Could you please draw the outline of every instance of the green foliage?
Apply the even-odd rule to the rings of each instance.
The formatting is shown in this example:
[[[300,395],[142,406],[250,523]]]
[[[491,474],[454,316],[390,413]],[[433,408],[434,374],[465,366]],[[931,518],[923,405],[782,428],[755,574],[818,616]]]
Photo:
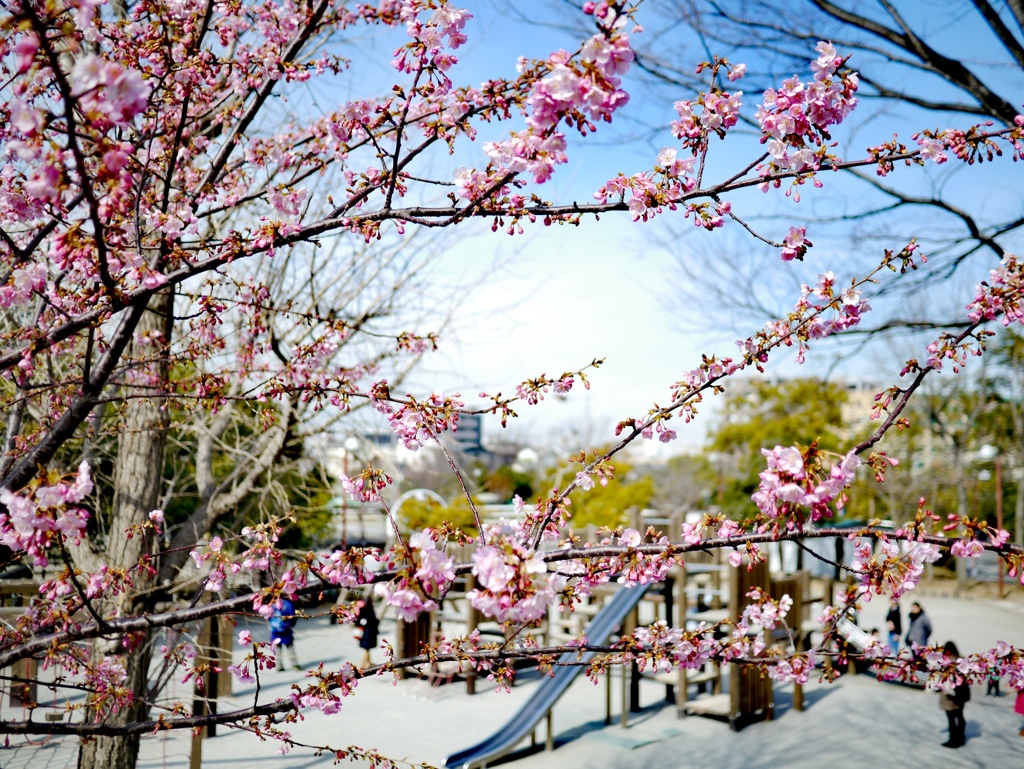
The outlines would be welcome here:
[[[433,499],[422,500],[411,498],[402,502],[398,515],[400,528],[406,532],[413,532],[428,528],[439,528],[444,521],[470,535],[478,533],[472,511],[465,496],[458,496],[449,505],[441,505]]]
[[[765,460],[760,449],[799,444],[805,446],[816,442],[821,449],[840,452],[844,450],[842,435],[844,428],[842,408],[848,397],[845,389],[835,384],[807,378],[774,382],[748,380],[740,390],[732,392],[725,401],[721,422],[711,435],[710,448],[716,454],[714,461],[717,476],[714,502],[733,517],[743,517],[752,513],[751,495],[758,489],[758,474],[765,468]]]
[[[485,490],[498,495],[502,502],[511,502],[516,495],[525,501],[530,501],[534,494],[534,480],[531,475],[515,470],[509,466],[505,465],[498,468],[483,479],[482,483]]]
[[[761,447],[787,446],[795,444],[808,445],[816,440],[822,449],[840,450],[840,434],[843,428],[842,406],[847,400],[847,392],[841,386],[812,379],[796,379],[775,383],[754,380],[745,391],[726,398],[723,421],[713,435],[712,446],[714,451],[741,452],[751,457],[757,456],[760,464]]]
[[[573,495],[569,510],[572,516],[570,523],[574,529],[580,530],[588,525],[612,528],[629,523],[629,510],[650,507],[656,489],[654,479],[648,474],[637,471],[632,463],[620,459],[614,463],[615,475],[603,486],[595,475],[595,487],[589,490],[577,490]],[[559,469],[553,477],[556,486],[564,487],[580,468],[578,464],[569,464]]]

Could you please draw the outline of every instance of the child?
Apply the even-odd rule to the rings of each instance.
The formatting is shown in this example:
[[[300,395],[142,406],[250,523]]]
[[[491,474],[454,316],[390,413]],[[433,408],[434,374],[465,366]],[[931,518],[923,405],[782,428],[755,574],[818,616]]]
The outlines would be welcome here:
[[[276,663],[279,671],[284,669],[286,651],[291,658],[293,670],[301,670],[294,648],[294,634],[293,629],[296,623],[296,619],[294,605],[289,599],[282,597],[276,603],[269,621],[270,629],[270,638],[273,645]],[[280,648],[280,661],[276,659]]]

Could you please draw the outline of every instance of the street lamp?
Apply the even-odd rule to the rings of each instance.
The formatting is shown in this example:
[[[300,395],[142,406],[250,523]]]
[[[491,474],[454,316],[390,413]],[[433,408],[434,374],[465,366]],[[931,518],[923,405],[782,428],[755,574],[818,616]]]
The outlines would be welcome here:
[[[995,486],[996,526],[999,531],[1003,529],[1002,457],[998,448],[987,443],[978,450],[978,457],[984,461],[994,460]],[[1004,597],[1004,583],[1002,558],[998,559],[997,566],[997,574],[998,594],[1001,601]],[[987,474],[987,470],[982,472]]]

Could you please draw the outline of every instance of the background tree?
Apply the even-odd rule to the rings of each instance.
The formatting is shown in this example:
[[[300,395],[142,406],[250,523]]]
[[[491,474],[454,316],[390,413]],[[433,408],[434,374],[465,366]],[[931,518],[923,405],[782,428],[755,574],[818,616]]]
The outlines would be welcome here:
[[[302,431],[316,427],[320,409],[338,414],[365,403],[387,421],[401,445],[411,451],[444,439],[466,410],[501,418],[586,382],[586,370],[523,380],[510,395],[480,393],[474,408],[453,394],[401,395],[391,374],[434,345],[429,333],[377,325],[396,288],[389,277],[378,294],[343,269],[332,241],[382,242],[403,260],[402,240],[414,227],[454,229],[477,217],[512,235],[533,223],[578,225],[592,216],[628,212],[638,221],[677,211],[710,232],[734,215],[729,197],[751,188],[811,184],[821,171],[860,167],[888,170],[944,157],[968,163],[997,146],[1022,157],[1022,116],[1008,129],[936,132],[909,149],[896,142],[844,161],[831,152],[830,137],[853,107],[858,79],[831,45],[820,42],[803,86],[799,125],[787,129],[794,100],[764,100],[759,119],[766,140],[783,145],[782,155],[743,161],[721,176],[707,164],[709,152],[738,123],[739,95],[715,88],[678,107],[672,142],[648,170],[611,176],[589,203],[550,203],[541,194],[575,142],[591,136],[629,100],[621,79],[630,67],[634,9],[607,2],[585,6],[592,29],[572,50],[521,63],[517,75],[460,88],[452,80],[469,15],[440,0],[409,0],[379,5],[140,1],[109,10],[81,0],[43,4],[18,2],[2,21],[2,134],[8,160],[0,175],[0,302],[8,312],[0,336],[6,449],[0,480],[0,536],[13,558],[51,569],[27,613],[0,631],[0,668],[31,657],[63,668],[65,676],[42,684],[86,695],[83,720],[56,724],[30,719],[2,724],[4,732],[76,734],[84,738],[80,767],[133,765],[141,733],[222,723],[260,724],[262,734],[289,741],[278,722],[306,706],[336,713],[340,696],[381,668],[319,670],[295,697],[204,715],[186,703],[154,704],[149,662],[191,679],[208,673],[185,638],[210,617],[244,611],[268,617],[279,600],[369,584],[403,620],[434,608],[460,572],[475,574],[474,607],[519,635],[559,602],[570,602],[618,574],[631,583],[658,580],[681,553],[726,546],[742,561],[763,557],[757,546],[773,539],[838,534],[815,525],[838,508],[862,461],[881,476],[888,462],[874,448],[901,421],[914,394],[944,361],[959,367],[985,344],[989,322],[1024,318],[1024,268],[1011,258],[979,287],[960,332],[937,337],[925,363],[906,361],[904,384],[882,393],[882,420],[872,434],[829,460],[803,447],[769,446],[770,479],[762,475],[750,527],[711,517],[676,543],[622,528],[596,548],[574,550],[568,512],[606,479],[628,445],[647,438],[671,443],[702,401],[737,373],[762,369],[778,351],[796,347],[801,358],[821,340],[856,327],[869,308],[864,294],[889,273],[904,274],[920,259],[913,243],[885,251],[873,268],[839,284],[830,272],[794,296],[793,308],[741,341],[736,357],[708,357],[672,385],[667,403],[621,422],[610,448],[580,453],[564,481],[506,527],[488,527],[470,509],[478,535],[472,564],[455,565],[446,554],[448,530],[395,531],[395,549],[307,552],[286,562],[273,518],[245,527],[226,541],[206,533],[255,495],[279,459],[300,464]],[[863,571],[869,590],[904,589],[940,543],[968,556],[988,547],[1021,570],[1022,554],[983,521],[965,519],[947,535],[921,513],[898,538],[914,541],[905,552],[884,548]],[[315,77],[330,85],[349,63],[341,56],[346,35],[377,27],[401,27],[404,35],[391,63],[400,81],[326,109],[301,100]],[[511,654],[550,659],[563,651],[605,651],[586,645],[516,650],[463,637],[383,668],[453,659],[499,676]],[[165,546],[168,518],[161,508],[169,439],[194,434],[196,504]],[[386,506],[390,477],[371,465],[338,479],[353,498]],[[704,628],[690,638],[719,658],[757,665],[757,654],[744,633],[723,641]],[[624,649],[660,665],[678,653],[647,630],[624,640]],[[188,557],[206,578],[190,594],[168,595],[163,584]],[[232,672],[244,680],[271,666],[268,647],[241,636],[248,655]],[[449,164],[478,131],[494,132],[475,168]],[[925,663],[948,677],[957,661],[879,660],[891,678]],[[225,597],[225,581],[241,571],[263,587],[248,596]],[[784,262],[804,255],[808,246],[795,230],[776,246]],[[743,74],[737,64],[705,62],[717,85]],[[788,681],[806,674],[810,657],[787,648]],[[1024,655],[1014,649],[999,657],[1005,673],[1024,676]],[[112,475],[97,486],[88,460],[111,455]],[[385,261],[377,251],[361,264],[371,276]],[[179,636],[159,647],[155,634],[166,628]],[[515,125],[507,134],[487,124],[507,120]],[[89,531],[96,510],[110,522]],[[470,487],[451,461],[459,487]]]
[[[840,450],[849,433],[843,419],[843,405],[847,399],[846,390],[841,385],[809,378],[775,381],[747,380],[735,383],[735,390],[727,396],[715,427],[709,437],[709,448],[714,453],[711,461],[719,478],[720,488],[716,490],[717,503],[732,517],[747,517],[752,511],[751,496],[758,487],[758,475],[764,468],[763,448],[799,444],[805,446],[815,443],[823,450],[836,452]]]
[[[797,72],[808,42],[826,40],[856,57],[861,84],[854,142],[881,143],[891,138],[891,124],[967,126],[985,120],[1011,127],[1022,106],[1020,94],[1024,84],[1024,14],[1019,3],[966,0],[938,5],[884,0],[857,3],[826,0],[653,0],[643,10],[657,20],[656,29],[636,42],[638,70],[646,75],[650,98],[670,102],[681,92],[707,88],[709,69],[695,72],[689,61],[695,49],[752,65],[743,90],[755,95]],[[895,291],[890,301],[876,300],[877,315],[865,329],[887,330],[894,336],[947,324],[945,303],[934,291],[929,302],[917,301],[918,283],[957,280],[960,286],[978,279],[1009,250],[1021,249],[1022,199],[989,169],[990,187],[963,179],[956,166],[932,166],[927,178],[908,185],[900,176],[879,176],[871,169],[850,169],[848,179],[826,183],[826,193],[809,206],[764,205],[745,220],[767,233],[798,216],[809,225],[808,235],[817,245],[847,253],[851,261],[903,236],[908,218],[928,217],[929,228],[916,234],[933,265],[881,294]],[[691,229],[676,225],[655,240],[676,254],[684,277],[663,300],[687,313],[691,322],[701,324],[711,290],[722,310],[720,321],[734,328],[780,311],[779,298],[808,276],[780,269],[774,256],[739,239],[715,246],[688,236]],[[653,125],[636,128],[637,140],[650,141]],[[844,152],[849,140],[837,137]],[[758,131],[750,115],[745,124]]]
[[[655,495],[655,480],[645,468],[625,458],[620,458],[615,463],[609,474],[603,477],[595,484],[573,498],[570,510],[572,527],[580,532],[590,526],[612,529],[630,524],[631,514],[650,507]],[[571,481],[579,466],[572,464],[566,464],[550,472],[549,482],[556,487],[563,487]]]

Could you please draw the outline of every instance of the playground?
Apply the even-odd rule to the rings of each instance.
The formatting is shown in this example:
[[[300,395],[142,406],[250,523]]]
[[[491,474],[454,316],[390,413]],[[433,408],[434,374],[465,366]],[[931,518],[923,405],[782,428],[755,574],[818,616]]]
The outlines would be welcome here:
[[[822,759],[849,756],[876,766],[895,766],[910,760],[921,766],[968,767],[1017,765],[1024,753],[1021,718],[1013,713],[1013,696],[987,697],[978,685],[966,710],[968,744],[959,751],[944,750],[945,720],[933,692],[878,682],[869,675],[844,675],[833,684],[810,682],[804,689],[804,711],[793,708],[793,686],[774,686],[773,720],[754,722],[736,733],[726,721],[694,716],[678,717],[676,706],[666,704],[664,683],[646,678],[639,680],[639,712],[628,713],[622,726],[623,676],[619,670],[612,674],[612,723],[608,725],[605,681],[595,685],[580,675],[551,709],[552,750],[546,750],[547,719],[538,722],[534,749],[527,735],[506,758],[522,769],[655,766],[737,768],[788,766],[797,769],[820,769]],[[388,676],[361,682],[356,693],[334,717],[311,713],[291,727],[292,734],[306,743],[376,747],[390,757],[443,766],[448,758],[490,738],[521,712],[547,680],[522,676],[510,692],[495,692],[486,680],[476,682],[476,694],[468,695],[463,681],[437,686],[423,677],[396,681]],[[938,642],[953,637],[965,653],[1024,636],[1024,602],[962,599],[925,594],[918,596],[932,620]],[[330,765],[330,759],[297,748],[282,758],[276,744],[224,729],[217,736],[203,741],[203,767],[225,767],[232,764],[299,768]],[[348,627],[331,626],[325,619],[310,622],[297,641],[304,665],[358,659],[359,651]],[[188,768],[190,737],[177,734],[144,740],[142,769]],[[284,696],[303,674],[291,671],[270,674],[265,695]],[[882,626],[887,605],[877,601],[865,607],[860,620],[864,627]],[[232,701],[244,704],[254,691],[239,688]],[[386,637],[394,633],[394,622],[386,619],[381,628]]]
[[[850,756],[877,766],[895,766],[909,760],[924,766],[1013,766],[1024,756],[1021,718],[1013,713],[1013,696],[988,697],[978,684],[966,709],[968,745],[958,751],[944,750],[945,720],[933,692],[878,682],[870,675],[844,674],[832,685],[813,678],[801,691],[765,680],[742,706],[762,705],[740,723],[733,723],[728,710],[737,706],[738,671],[705,671],[681,681],[677,672],[652,678],[618,668],[596,685],[576,674],[579,668],[560,668],[553,678],[521,673],[510,692],[495,692],[494,683],[482,678],[471,683],[444,670],[414,672],[399,681],[391,674],[363,681],[335,716],[312,712],[288,727],[294,739],[309,746],[376,748],[389,758],[438,766],[492,766],[500,760],[525,769],[557,767],[709,766],[742,769],[779,766],[816,768],[826,759]],[[639,591],[610,588],[576,616],[554,616],[546,630],[554,642],[581,631],[587,622],[590,639],[613,636],[620,626],[649,621],[686,602],[693,620],[698,598],[706,619],[727,611],[743,585],[725,586],[711,563],[689,565],[688,574],[675,574],[671,583]],[[278,743],[224,727],[202,741],[180,731],[142,739],[141,769],[242,766],[305,767],[332,765],[332,758],[298,746],[282,757]],[[1012,643],[1024,636],[1024,596],[1010,584],[1010,598],[1001,601],[991,589],[966,598],[952,597],[949,583],[932,583],[916,594],[934,624],[933,644],[955,639],[963,653],[986,650],[1002,639]],[[299,624],[295,645],[304,668],[358,661],[362,654],[349,626],[334,625],[323,615]],[[0,754],[2,769],[61,769],[75,766],[76,740],[37,738],[30,742],[15,738]],[[774,589],[798,587],[810,601],[795,603],[793,616],[807,623],[826,580],[774,575]],[[260,702],[287,696],[304,677],[303,671],[265,672],[260,679]],[[222,710],[252,704],[257,687],[236,682],[219,698]],[[416,642],[416,629],[383,617],[381,635],[396,646]],[[883,628],[887,602],[878,600],[865,605],[857,620],[863,629]],[[445,625],[473,621],[455,599],[432,619]],[[266,623],[253,621],[239,625],[258,639],[267,636]],[[172,681],[166,696],[179,699],[192,693],[189,687]],[[235,647],[235,662],[245,653]]]

